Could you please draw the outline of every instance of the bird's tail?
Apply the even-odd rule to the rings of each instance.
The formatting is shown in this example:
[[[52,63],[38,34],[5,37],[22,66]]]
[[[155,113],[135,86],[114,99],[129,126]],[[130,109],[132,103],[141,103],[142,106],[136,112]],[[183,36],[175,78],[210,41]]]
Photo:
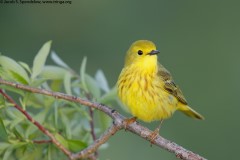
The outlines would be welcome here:
[[[187,105],[181,104],[179,108],[180,112],[181,111],[188,116],[194,118],[203,120],[204,118],[202,115],[197,112]]]

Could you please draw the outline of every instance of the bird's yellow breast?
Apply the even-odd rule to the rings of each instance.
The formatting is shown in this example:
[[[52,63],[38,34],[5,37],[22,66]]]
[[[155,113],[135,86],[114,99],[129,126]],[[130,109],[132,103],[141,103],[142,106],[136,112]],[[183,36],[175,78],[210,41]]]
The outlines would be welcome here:
[[[149,65],[156,64],[156,66],[148,67],[143,67],[144,63],[135,63],[131,65],[125,66],[121,73],[119,77],[118,84],[118,94],[123,103],[127,106],[132,115],[142,120],[147,122],[164,119],[170,117],[175,110],[178,102],[176,98],[167,92],[164,88],[164,83],[162,79],[157,74],[157,63],[148,63]]]

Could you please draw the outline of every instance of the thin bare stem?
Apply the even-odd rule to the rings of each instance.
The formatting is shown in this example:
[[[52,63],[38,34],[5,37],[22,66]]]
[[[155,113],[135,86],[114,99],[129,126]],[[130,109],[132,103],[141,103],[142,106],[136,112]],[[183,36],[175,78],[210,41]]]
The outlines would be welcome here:
[[[94,121],[93,108],[89,108],[89,112],[91,119],[89,123],[90,123],[91,134],[94,142],[96,139],[96,137],[94,129]]]
[[[94,115],[93,108],[91,107],[89,107],[89,114],[91,119],[89,120],[90,130],[92,137],[93,141],[97,140],[96,139],[96,136],[94,128]],[[86,93],[86,96],[89,101],[90,99],[91,101],[92,97],[90,93]],[[98,154],[97,150],[96,150],[92,158],[93,160],[95,156],[95,160],[96,158],[97,160]]]
[[[106,131],[92,144],[85,149],[81,151],[78,153],[72,155],[73,160],[74,159],[78,159],[76,158],[82,159],[87,158],[90,154],[95,152],[100,146],[101,145],[108,141],[110,137],[114,135],[115,133],[121,129],[122,129],[122,126],[120,125],[112,124],[112,126]]]
[[[2,91],[4,90],[0,89],[0,94],[1,94],[5,97],[7,101],[13,104],[16,109],[20,111],[23,115],[41,131],[50,138],[53,143],[64,153],[70,158],[71,158],[71,152],[68,150],[60,143],[59,142],[54,136],[53,134],[52,134],[38,122],[33,119],[27,112],[28,111],[23,110],[22,107],[19,106],[9,95]]]
[[[116,111],[102,104],[92,102],[73,96],[67,95],[62,93],[49,91],[44,89],[35,88],[20,84],[14,83],[15,82],[10,82],[0,79],[0,84],[2,84],[14,87],[23,90],[35,93],[37,93],[54,97],[59,99],[63,99],[69,101],[74,102],[97,109],[103,112],[109,116],[114,120],[114,125],[111,126],[101,137],[94,141],[94,143],[85,149],[80,152],[76,154],[72,154],[70,158],[72,159],[83,158],[93,154],[101,144],[105,143],[111,136],[121,129],[124,128],[124,121],[125,117],[120,114]],[[175,154],[177,158],[178,158],[186,160],[205,160],[205,158],[186,149],[181,146],[162,137],[158,135],[155,140],[149,140],[149,136],[151,135],[152,131],[151,131],[147,128],[140,125],[135,122],[129,125],[128,125],[126,129],[139,136],[164,149]]]
[[[32,142],[37,144],[41,144],[52,143],[52,140],[33,140]]]

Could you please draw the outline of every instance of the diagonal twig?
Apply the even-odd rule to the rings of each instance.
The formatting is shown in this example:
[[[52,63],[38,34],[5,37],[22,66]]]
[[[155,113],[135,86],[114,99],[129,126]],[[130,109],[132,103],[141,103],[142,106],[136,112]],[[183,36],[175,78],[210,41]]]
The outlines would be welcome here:
[[[78,153],[72,155],[72,158],[75,159],[83,159],[87,158],[90,153],[94,153],[100,146],[101,145],[103,144],[112,136],[118,131],[123,128],[122,127],[122,126],[114,124],[112,124],[112,126],[99,137],[101,138],[96,139],[93,144],[92,144],[85,149],[81,151]]]
[[[70,158],[71,158],[71,152],[68,150],[60,143],[59,142],[54,136],[53,134],[52,134],[38,122],[33,119],[28,113],[28,112],[22,109],[23,108],[19,106],[9,95],[2,91],[4,90],[0,89],[0,94],[2,94],[4,98],[5,97],[7,101],[13,104],[16,109],[20,111],[23,115],[41,131],[50,138],[53,143],[65,154]],[[37,141],[34,142],[37,143]]]
[[[109,116],[113,119],[114,123],[104,134],[91,145],[87,148],[78,153],[74,154],[72,154],[70,158],[73,159],[85,157],[95,152],[99,146],[107,141],[112,135],[113,134],[124,127],[124,121],[125,117],[120,114],[116,111],[102,104],[92,102],[73,96],[57,92],[53,92],[48,90],[30,87],[25,85],[19,84],[12,82],[7,81],[0,79],[0,84],[2,84],[14,87],[23,90],[35,93],[37,93],[54,97],[59,99],[63,99],[69,101],[79,103],[83,105],[98,109],[99,110],[103,112]],[[181,146],[162,137],[158,135],[154,141],[151,141],[154,144],[170,152],[175,154],[177,158],[183,159],[186,160],[205,160],[205,158],[200,156],[201,155],[196,154],[191,151],[186,149]],[[126,129],[139,136],[149,141],[148,137],[151,135],[152,131],[151,131],[145,127],[136,123],[131,123],[133,124],[128,125]]]
[[[94,111],[92,107],[89,107],[89,114],[91,119],[89,121],[90,128],[90,132],[92,136],[93,141],[95,141],[97,139],[94,128]],[[92,159],[95,159],[93,160],[97,159],[98,155],[98,151],[96,150],[93,155]],[[90,93],[86,93],[86,96],[89,101],[90,99],[91,101],[92,97]]]

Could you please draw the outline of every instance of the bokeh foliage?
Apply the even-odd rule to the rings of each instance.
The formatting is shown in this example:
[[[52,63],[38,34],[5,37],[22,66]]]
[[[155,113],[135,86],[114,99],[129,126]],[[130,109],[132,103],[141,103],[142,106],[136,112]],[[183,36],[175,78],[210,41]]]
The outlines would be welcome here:
[[[240,110],[239,104],[240,58],[239,50],[240,32],[239,9],[240,1],[234,0],[203,1],[175,0],[153,0],[149,1],[143,0],[73,0],[71,5],[0,5],[0,52],[9,57],[25,62],[31,66],[33,58],[39,46],[49,39],[53,40],[53,47],[59,56],[77,72],[84,56],[88,57],[87,73],[93,76],[100,67],[104,72],[111,87],[114,85],[123,66],[125,53],[131,43],[136,40],[145,39],[153,41],[161,52],[158,57],[160,62],[171,72],[175,81],[181,88],[189,104],[207,119],[203,121],[195,121],[177,112],[169,119],[165,121],[161,129],[162,136],[179,144],[210,159],[238,159],[240,136],[239,114]],[[120,132],[109,140],[110,147],[106,150],[102,150],[99,155],[101,159],[127,160],[132,159],[144,160],[151,159],[176,159],[171,153],[154,147],[149,147],[149,143],[130,133]],[[138,122],[151,129],[155,129],[159,122],[146,123]],[[46,63],[51,64],[50,57]],[[116,110],[121,111],[115,104]],[[131,116],[121,112],[127,116]]]
[[[55,52],[50,50],[52,41],[49,41],[44,44],[35,57],[33,61],[33,67],[23,62],[17,62],[11,58],[0,54],[0,75],[2,79],[28,85],[33,87],[37,87],[58,92],[62,92],[84,98],[92,101],[96,101],[110,105],[115,101],[116,102],[115,88],[110,89],[105,76],[102,70],[98,70],[93,77],[86,73],[87,57],[83,58],[82,63],[78,72],[71,69]],[[78,152],[93,142],[89,123],[91,118],[89,114],[89,108],[85,106],[67,101],[61,100],[51,97],[27,92],[11,87],[1,85],[0,87],[13,95],[20,105],[37,121],[54,134],[57,140],[68,149],[73,152]],[[34,143],[34,141],[49,140],[47,136],[43,134],[40,130],[24,117],[22,113],[17,110],[1,96],[0,97],[0,144],[0,154],[4,160],[9,160],[17,158],[22,160],[33,159],[54,159],[54,157],[63,157],[59,159],[66,159],[62,152],[51,143],[46,143],[40,144]],[[100,111],[94,110],[94,117],[95,133],[98,135],[104,131],[112,120]],[[46,63],[49,53],[51,58],[55,65],[47,65]],[[100,148],[107,148],[106,144]]]

